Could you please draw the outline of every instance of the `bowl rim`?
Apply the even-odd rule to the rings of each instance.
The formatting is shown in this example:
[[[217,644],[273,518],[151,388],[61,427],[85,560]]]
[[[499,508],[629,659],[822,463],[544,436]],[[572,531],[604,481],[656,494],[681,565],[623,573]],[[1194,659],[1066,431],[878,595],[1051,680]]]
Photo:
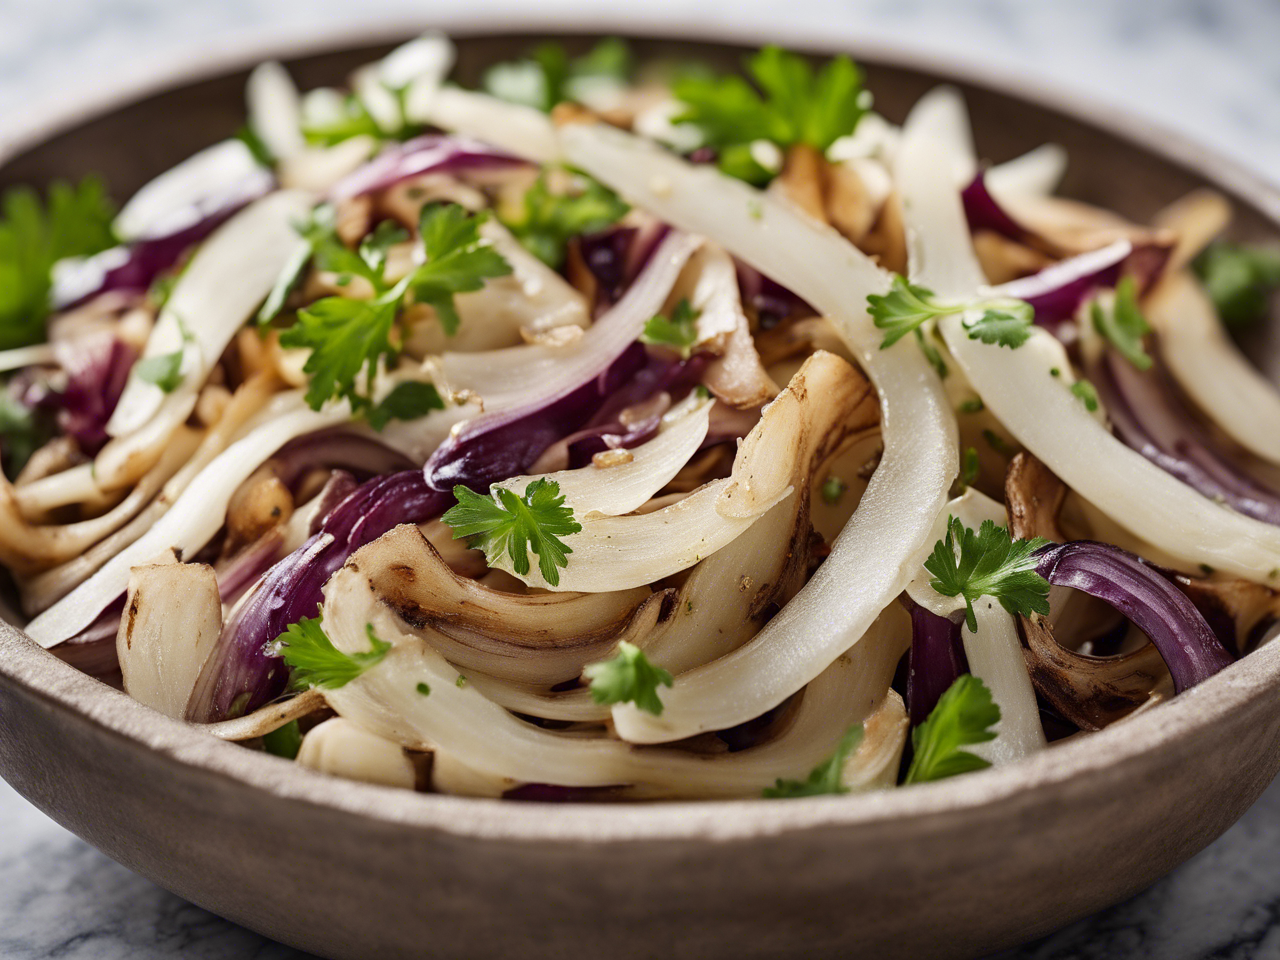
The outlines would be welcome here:
[[[90,722],[104,734],[142,746],[166,760],[287,799],[393,824],[462,837],[517,842],[630,842],[660,840],[720,842],[786,834],[818,828],[865,826],[889,820],[919,820],[970,810],[1092,775],[1098,776],[1187,733],[1220,721],[1280,686],[1280,642],[1266,645],[1180,696],[1095,734],[1053,747],[1019,763],[944,782],[846,796],[804,798],[785,803],[759,799],[604,804],[515,802],[412,792],[333,777],[213,737],[195,726],[165,716],[56,658],[10,624],[0,623],[0,675],[40,701]],[[902,67],[1010,95],[1033,108],[1051,110],[1136,145],[1154,155],[1191,170],[1242,199],[1280,227],[1280,188],[1189,137],[1124,110],[1048,83],[961,58],[937,56],[909,46],[867,41],[848,28],[823,32],[773,24],[767,30],[775,42],[818,53],[848,52],[867,62]],[[262,31],[217,53],[169,58],[70,103],[26,111],[0,129],[0,167],[23,150],[147,96],[242,70],[272,56],[289,59],[393,42],[423,31],[421,19],[329,28],[306,31]],[[700,16],[678,28],[653,16],[618,14],[580,18],[567,29],[562,15],[499,16],[487,13],[438,17],[430,25],[457,37],[618,34],[629,37],[751,45],[766,33],[759,24],[726,25]]]

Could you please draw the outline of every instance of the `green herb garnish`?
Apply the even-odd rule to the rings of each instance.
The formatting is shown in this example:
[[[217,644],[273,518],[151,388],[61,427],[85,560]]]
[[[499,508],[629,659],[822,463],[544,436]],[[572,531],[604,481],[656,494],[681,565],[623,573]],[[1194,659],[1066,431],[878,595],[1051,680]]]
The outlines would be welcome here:
[[[962,303],[946,303],[935,300],[933,292],[922,286],[910,283],[904,278],[895,274],[888,294],[867,296],[868,310],[876,327],[886,332],[880,349],[888,348],[910,332],[917,331],[928,321],[949,315],[981,309],[982,313],[975,320],[961,321],[970,339],[1015,349],[1028,340],[1035,313],[1029,303],[1015,300],[977,301]]]
[[[265,752],[288,759],[295,759],[301,747],[302,737],[297,720],[293,720],[274,730],[262,736],[262,742]]]
[[[656,691],[659,685],[671,687],[674,680],[669,672],[652,664],[640,649],[627,641],[621,641],[618,647],[618,654],[612,659],[588,665],[583,673],[590,681],[590,693],[594,702],[600,704],[631,702],[638,708],[654,715],[662,715],[663,705]]]
[[[498,98],[548,112],[560,102],[579,100],[591,86],[602,83],[624,85],[632,69],[630,49],[624,40],[609,38],[602,41],[585,55],[571,59],[561,44],[545,43],[535,47],[526,58],[497,64],[486,71],[482,83],[484,90]]]
[[[334,646],[322,627],[322,616],[314,618],[304,617],[291,626],[274,642],[279,654],[292,669],[290,685],[292,689],[303,690],[312,687],[327,689],[340,688],[380,663],[391,649],[391,644],[376,638],[371,624],[365,626],[371,649],[365,653],[346,654]]]
[[[1126,276],[1116,285],[1114,300],[1110,309],[1105,309],[1096,298],[1091,305],[1091,314],[1094,328],[1110,342],[1115,349],[1139,370],[1148,370],[1154,362],[1144,349],[1143,338],[1152,329],[1138,307],[1136,282],[1132,276]]]
[[[967,527],[956,517],[949,517],[946,537],[936,543],[932,554],[924,563],[925,569],[934,576],[931,587],[940,594],[949,597],[963,596],[966,606],[966,624],[971,632],[976,632],[977,626],[973,603],[983,596],[993,597],[1011,614],[1028,616],[1032,613],[1049,614],[1049,582],[1036,571],[1036,551],[1050,543],[1042,538],[1013,540],[1006,528],[988,520],[983,522],[977,532]]]
[[[961,747],[992,741],[996,735],[992,729],[1000,720],[1001,712],[984,683],[972,674],[962,674],[943,694],[927,719],[912,731],[913,757],[904,782],[908,784],[932,781],[987,768],[990,763]]]
[[[1070,388],[1072,394],[1082,401],[1087,411],[1092,412],[1098,411],[1099,403],[1098,394],[1092,383],[1085,379],[1079,379],[1072,384]]]
[[[1280,285],[1280,251],[1258,246],[1217,241],[1211,244],[1194,262],[1194,267],[1224,324],[1231,326],[1244,326],[1255,322],[1265,316],[1269,297]]]
[[[689,359],[698,340],[697,320],[701,313],[692,307],[687,299],[681,299],[673,309],[669,318],[659,314],[647,321],[639,339],[645,344],[669,348],[680,354],[683,359]]]
[[[832,756],[814,768],[804,781],[778,779],[773,787],[766,788],[763,793],[764,798],[791,798],[848,793],[849,789],[842,782],[842,774],[848,758],[856,751],[864,736],[863,724],[855,724],[844,734]]]
[[[545,173],[526,191],[520,212],[503,219],[503,223],[521,243],[527,249],[553,269],[559,269],[563,264],[568,243],[573,238],[603,230],[619,220],[630,208],[611,191],[597,181],[583,174],[574,174],[572,191],[565,193],[554,193],[549,189]]]

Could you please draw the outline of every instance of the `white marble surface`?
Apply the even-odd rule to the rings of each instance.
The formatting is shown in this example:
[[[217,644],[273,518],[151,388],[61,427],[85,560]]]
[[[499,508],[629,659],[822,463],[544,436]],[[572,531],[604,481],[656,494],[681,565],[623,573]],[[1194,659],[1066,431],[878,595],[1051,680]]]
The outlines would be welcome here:
[[[1019,72],[1132,109],[1215,146],[1280,183],[1280,3],[1275,0],[829,0],[647,0],[607,4],[618,29],[676,23],[716,25],[766,39],[853,36]],[[64,0],[0,0],[0,132],[105,89],[135,86],[200,56],[259,44],[275,31],[322,33],[387,24],[424,25],[471,15],[513,25],[568,17],[584,27],[602,21],[599,0],[446,3],[437,0]],[[0,958],[90,960],[293,958],[303,956],[195,908],[118,866],[35,811],[6,786],[0,784]],[[1143,895],[1038,942],[1001,958],[1169,960],[1280,958],[1280,788],[1278,784],[1226,836]]]

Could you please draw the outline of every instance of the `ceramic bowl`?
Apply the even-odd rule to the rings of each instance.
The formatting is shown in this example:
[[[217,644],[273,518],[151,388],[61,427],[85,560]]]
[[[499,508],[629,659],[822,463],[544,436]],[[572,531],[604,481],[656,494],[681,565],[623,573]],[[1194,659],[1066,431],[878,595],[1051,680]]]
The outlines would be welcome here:
[[[12,627],[0,626],[0,773],[38,807],[107,854],[190,901],[280,941],[331,958],[607,956],[611,958],[968,957],[1030,939],[1137,892],[1215,839],[1251,805],[1280,767],[1280,643],[1267,646],[1180,697],[1118,727],[1055,747],[1022,764],[937,784],[868,795],[801,800],[584,806],[487,801],[403,792],[338,780],[223,742],[152,711],[54,658]],[[1003,88],[857,47],[881,110],[894,119],[939,78],[959,83],[969,99],[981,154],[999,161],[1048,140],[1068,147],[1072,161],[1065,192],[1142,219],[1192,187],[1211,183],[1233,196],[1242,238],[1276,236],[1280,195],[1227,163],[1139,121],[1009,85]],[[12,138],[0,186],[99,171],[122,197],[158,172],[239,126],[244,68],[209,77],[207,68],[143,99]],[[303,86],[339,82],[350,68],[381,52],[368,46],[295,58],[290,65]],[[483,35],[460,40],[461,75],[473,81],[483,65],[524,50],[530,37]],[[729,45],[642,38],[638,53],[693,55],[728,64],[743,52]],[[1250,348],[1267,367],[1278,355],[1265,330]],[[242,67],[263,51],[244,52]]]

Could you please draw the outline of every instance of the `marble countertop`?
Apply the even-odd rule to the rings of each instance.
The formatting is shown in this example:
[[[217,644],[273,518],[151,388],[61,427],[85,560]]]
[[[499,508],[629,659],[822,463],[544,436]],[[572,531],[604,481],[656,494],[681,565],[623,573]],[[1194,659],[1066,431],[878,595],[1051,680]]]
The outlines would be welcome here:
[[[1133,110],[1217,148],[1280,184],[1280,4],[1272,0],[962,0],[791,0],[784,19],[770,0],[632,0],[609,5],[614,29],[675,22],[720,26],[767,39],[844,35],[1019,72]],[[345,28],[362,31],[381,23],[428,26],[434,15],[456,19],[458,7],[440,0],[184,0],[180,4],[156,0],[0,0],[0,130],[70,102],[99,86],[139,84],[207,51],[230,50],[275,31],[321,33]],[[0,783],[0,957],[10,960],[292,959],[304,956],[196,908],[124,869],[65,831]],[[1256,960],[1280,957],[1280,787],[1278,783],[1221,839],[1143,894],[1033,944],[1001,955],[999,960],[1134,959],[1141,960]],[[588,0],[543,0],[539,3],[471,0],[465,11],[495,23],[569,20],[585,27],[601,23],[598,5]]]

